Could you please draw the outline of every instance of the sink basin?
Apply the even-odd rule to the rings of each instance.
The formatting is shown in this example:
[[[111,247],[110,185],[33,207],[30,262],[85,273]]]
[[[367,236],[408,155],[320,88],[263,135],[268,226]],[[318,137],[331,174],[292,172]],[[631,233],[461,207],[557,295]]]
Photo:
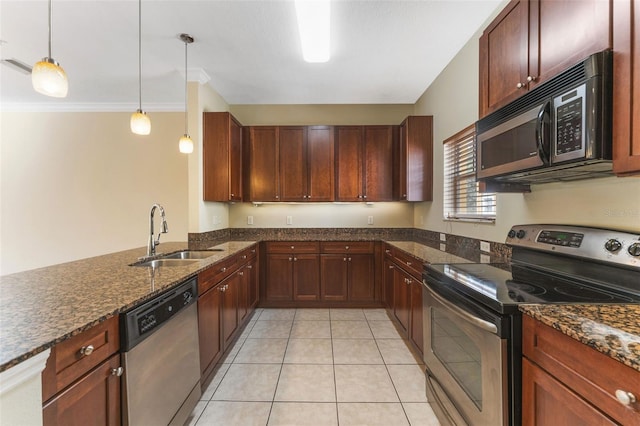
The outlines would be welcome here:
[[[193,263],[197,263],[197,260],[181,259],[174,258],[172,259],[157,259],[151,260],[144,262],[132,264],[131,266],[146,267],[152,267],[154,268],[162,266],[172,267],[181,266],[186,266]]]
[[[218,252],[223,251],[222,249],[214,249],[210,250],[187,250],[181,251],[174,253],[168,254],[161,257],[163,259],[204,259],[212,256]]]

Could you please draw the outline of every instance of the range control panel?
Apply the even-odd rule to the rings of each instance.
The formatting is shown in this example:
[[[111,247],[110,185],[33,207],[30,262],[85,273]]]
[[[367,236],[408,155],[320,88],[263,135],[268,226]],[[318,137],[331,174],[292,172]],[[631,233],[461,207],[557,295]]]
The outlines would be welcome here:
[[[197,301],[197,280],[194,278],[173,289],[159,295],[139,306],[123,314],[124,320],[121,319],[123,340],[123,350],[127,351],[150,335],[183,309]]]
[[[598,228],[581,227],[566,225],[517,225],[512,227],[507,236],[505,243],[513,247],[524,247],[544,251],[570,255],[605,262],[640,268],[640,234],[623,231]]]

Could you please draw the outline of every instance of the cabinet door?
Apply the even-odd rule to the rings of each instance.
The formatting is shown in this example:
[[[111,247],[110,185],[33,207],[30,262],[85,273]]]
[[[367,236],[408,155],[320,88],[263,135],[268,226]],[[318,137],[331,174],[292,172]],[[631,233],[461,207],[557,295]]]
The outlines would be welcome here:
[[[365,179],[365,188],[363,197],[365,201],[393,201],[393,189],[394,163],[393,159],[395,142],[396,138],[394,130],[394,126],[365,126],[364,131],[364,159]]]
[[[530,0],[529,76],[535,77],[527,88],[531,89],[592,54],[611,47],[611,4],[616,2],[600,0],[584,0],[578,1],[570,0],[535,1]]]
[[[480,48],[479,57],[480,61],[479,94],[480,101],[479,110],[480,118],[524,93],[526,89],[526,79],[528,75],[528,41],[529,19],[529,0],[512,0],[484,32],[480,38],[479,44]]]
[[[317,202],[325,202],[334,200],[334,129],[330,126],[310,126],[307,130],[307,167],[308,169],[307,200]]]
[[[269,254],[267,257],[267,268],[266,297],[267,301],[288,301],[293,300],[293,289],[292,266],[293,254]]]
[[[43,408],[43,422],[44,426],[55,425],[93,425],[100,426],[107,425],[114,426],[121,424],[121,405],[120,398],[121,380],[119,376],[112,374],[112,370],[117,369],[121,366],[119,354],[115,354],[106,361],[84,376],[49,402]]]
[[[388,309],[393,309],[394,303],[394,271],[395,267],[392,262],[385,258],[384,263],[384,298],[385,304]]]
[[[349,277],[348,300],[353,301],[371,301],[375,300],[374,260],[373,255],[348,255]]]
[[[410,309],[411,313],[411,327],[410,338],[420,351],[422,353],[424,352],[423,333],[423,312],[422,289],[422,285],[421,281],[411,277],[411,283],[410,287],[411,295],[411,305]]]
[[[400,126],[398,155],[400,164],[398,168],[399,178],[396,199],[415,202],[420,201],[432,201],[433,173],[433,149],[432,116],[409,116]]]
[[[259,285],[258,262],[257,258],[253,258],[247,266],[248,282],[249,289],[248,290],[248,296],[249,300],[248,305],[250,309],[255,308],[258,303],[259,299]]]
[[[293,259],[293,286],[294,300],[320,300],[320,282],[319,259],[319,255],[315,254],[294,254]]]
[[[336,128],[336,185],[335,193],[337,201],[362,201],[364,196],[363,187],[362,158],[363,160],[362,145],[363,130],[361,126],[340,126]]]
[[[230,169],[229,173],[230,185],[230,189],[229,200],[234,201],[242,201],[243,197],[242,188],[243,188],[242,175],[242,165],[243,161],[242,156],[242,126],[230,115],[229,131],[230,135]]]
[[[198,320],[199,340],[200,364],[201,376],[205,376],[207,371],[213,368],[213,367],[222,354],[222,343],[220,331],[222,298],[222,285],[211,289],[198,297]]]
[[[322,300],[333,301],[346,301],[348,290],[348,261],[346,255],[336,254],[329,254],[325,255],[321,255],[321,294]]]
[[[222,329],[223,349],[227,348],[233,338],[238,326],[238,299],[240,283],[240,276],[236,273],[235,273],[221,283],[224,287],[222,305]]]
[[[305,127],[281,127],[278,128],[279,134],[278,144],[279,158],[279,180],[280,186],[279,190],[280,200],[285,201],[301,201],[306,200],[307,190],[307,147],[306,140],[307,136]]]
[[[615,0],[613,4],[613,19],[614,69],[613,88],[614,92],[613,111],[613,168],[615,173],[621,175],[640,174],[640,101],[640,37],[640,0]]]
[[[393,309],[395,317],[397,318],[404,330],[408,334],[410,326],[410,288],[407,282],[408,277],[403,271],[396,267],[394,270],[394,305]]]
[[[248,265],[242,265],[236,273],[238,276],[238,284],[237,307],[237,321],[240,325],[245,318],[248,312],[249,308],[249,295],[248,297],[249,289],[249,271],[247,268]]]
[[[278,127],[250,127],[249,146],[250,169],[249,172],[250,177],[249,182],[249,192],[250,201],[279,201],[278,184],[278,173],[279,168],[278,161],[279,156],[278,149]]]
[[[524,426],[545,425],[612,425],[616,424],[601,412],[543,370],[523,357],[522,362],[523,387],[522,392],[522,421]]]

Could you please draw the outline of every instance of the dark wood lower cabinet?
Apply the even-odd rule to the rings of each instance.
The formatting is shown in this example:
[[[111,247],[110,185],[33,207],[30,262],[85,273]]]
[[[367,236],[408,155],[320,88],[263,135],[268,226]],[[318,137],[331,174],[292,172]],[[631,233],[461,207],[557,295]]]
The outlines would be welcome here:
[[[112,426],[121,424],[121,377],[114,373],[121,366],[119,354],[115,354],[46,403],[43,407],[43,425],[91,425],[102,426],[107,425]]]
[[[223,297],[222,298],[222,329],[223,347],[227,349],[234,336],[234,334],[238,327],[238,302],[239,288],[241,284],[240,276],[238,274],[240,270],[222,282],[218,287],[222,286]]]
[[[214,287],[198,297],[198,316],[199,342],[201,375],[206,376],[208,372],[212,371],[216,363],[222,355],[223,349],[220,330],[222,302],[222,292],[219,287]]]
[[[293,284],[292,267],[291,263],[293,259],[293,254],[269,254],[267,257],[267,274],[266,301],[289,301],[293,300]]]
[[[375,300],[374,256],[367,254],[356,254],[348,256],[347,260],[348,266],[348,300],[358,302],[371,302]]]
[[[315,254],[297,254],[292,257],[291,268],[294,300],[307,301],[316,301],[320,299],[319,255]]]
[[[393,283],[394,291],[394,296],[393,313],[401,326],[406,333],[408,333],[410,325],[410,296],[411,298],[410,288],[407,284],[407,273],[396,267],[394,270],[394,279]]]
[[[348,268],[346,256],[338,254],[321,254],[322,300],[329,301],[346,301],[348,289]]]

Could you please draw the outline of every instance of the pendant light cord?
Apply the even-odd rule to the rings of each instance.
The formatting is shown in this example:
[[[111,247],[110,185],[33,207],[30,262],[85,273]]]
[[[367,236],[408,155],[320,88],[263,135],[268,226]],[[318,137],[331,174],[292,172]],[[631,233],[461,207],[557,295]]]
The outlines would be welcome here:
[[[52,0],[49,0],[48,17],[48,58],[52,57],[51,51],[52,39]]]
[[[142,88],[141,65],[141,32],[142,34],[141,28],[142,22],[141,18],[142,0],[139,0],[139,32],[138,36],[139,40],[139,91],[139,110],[142,111],[141,103],[142,93]]]
[[[188,40],[185,40],[185,135],[188,135],[188,118],[187,97],[188,83],[187,68],[187,56],[188,44]]]

